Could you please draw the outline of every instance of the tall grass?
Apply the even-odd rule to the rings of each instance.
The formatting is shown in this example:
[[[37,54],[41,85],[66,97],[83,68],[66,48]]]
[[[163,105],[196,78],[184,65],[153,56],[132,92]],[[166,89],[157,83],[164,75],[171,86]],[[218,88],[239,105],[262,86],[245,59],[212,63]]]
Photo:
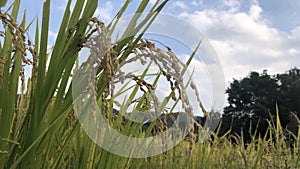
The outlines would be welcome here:
[[[166,153],[152,157],[144,158],[132,158],[115,155],[101,148],[92,141],[82,128],[73,109],[72,80],[73,72],[77,67],[79,53],[86,44],[88,39],[100,32],[112,35],[118,23],[117,19],[121,18],[131,1],[126,1],[113,22],[107,25],[93,17],[96,8],[97,0],[88,0],[76,1],[73,9],[71,12],[71,0],[68,1],[56,40],[51,53],[47,53],[50,12],[50,0],[45,1],[43,6],[42,23],[36,21],[35,34],[35,39],[32,43],[27,37],[26,33],[32,23],[27,23],[25,11],[21,21],[17,23],[19,12],[20,0],[15,0],[11,9],[7,13],[0,9],[0,18],[2,22],[0,33],[0,151],[0,168],[122,168],[290,168],[299,168],[299,158],[296,151],[291,153],[281,132],[280,125],[270,131],[275,131],[276,145],[272,139],[255,139],[245,148],[241,138],[236,138],[239,144],[233,144],[224,137],[217,139],[213,142],[195,143],[192,134],[188,142],[184,141]],[[127,26],[117,46],[109,46],[111,41],[105,41],[111,51],[102,59],[107,65],[99,68],[97,73],[100,77],[96,83],[97,89],[96,98],[101,110],[112,110],[113,99],[107,99],[111,86],[110,79],[115,70],[114,63],[123,63],[131,54],[139,49],[144,54],[137,57],[142,61],[144,57],[149,55],[149,49],[162,55],[152,61],[164,66],[170,63],[177,63],[176,59],[171,60],[173,55],[172,51],[163,52],[151,43],[142,39],[143,33],[151,24],[168,1],[157,1],[153,6],[149,7],[149,0],[142,0],[136,11],[136,14],[144,13],[146,9],[150,9],[150,13],[143,18],[133,17]],[[172,91],[169,96],[164,99],[162,106],[156,109],[163,109],[170,100],[177,100],[174,92],[187,87],[180,80],[175,78],[177,85],[172,85],[170,77],[175,77],[175,73],[183,75],[186,71],[186,67],[174,73],[167,68],[162,66],[161,73],[155,74],[156,80],[152,83],[147,83],[145,79],[148,74],[148,66],[139,77],[132,77],[136,83],[130,96],[127,101],[132,103],[138,91],[142,91],[141,101],[136,106],[137,110],[148,106],[149,91],[156,85],[159,78],[166,78],[171,85]],[[145,133],[140,133],[141,125],[130,122],[124,123],[121,115],[114,117],[111,111],[107,111],[105,115],[112,126],[125,135],[149,136],[156,122],[152,123]],[[24,69],[24,64],[31,68],[30,77],[25,82]],[[186,64],[187,67],[196,53],[193,53]],[[298,150],[300,144],[296,142],[294,150]],[[119,108],[126,110],[126,103]],[[0,6],[4,6],[6,1],[1,1]]]
[[[188,143],[184,141],[168,152],[168,155],[161,155],[143,160],[142,164],[143,168],[183,168],[196,169],[203,168],[207,169],[214,168],[266,168],[270,169],[277,168],[300,168],[300,158],[299,154],[300,150],[299,144],[300,136],[299,130],[295,140],[291,141],[290,139],[291,133],[287,132],[281,125],[279,117],[277,112],[277,118],[276,122],[270,120],[268,130],[265,136],[257,138],[253,136],[251,142],[245,144],[242,137],[235,136],[227,134],[219,138],[215,137],[215,141],[211,142],[196,143],[193,147],[192,152],[188,154]],[[136,168],[133,162],[132,168]]]
[[[94,168],[99,165],[105,168],[116,168],[116,166],[124,166],[131,160],[124,158],[120,158],[98,148],[85,134],[80,127],[80,125],[74,114],[72,106],[72,85],[68,85],[77,61],[79,52],[88,38],[94,33],[104,28],[104,23],[92,17],[98,5],[98,0],[90,0],[76,1],[73,9],[71,12],[71,0],[68,1],[65,11],[55,43],[51,53],[47,53],[50,12],[50,0],[46,0],[43,5],[42,20],[41,24],[36,21],[35,41],[31,42],[26,36],[26,32],[31,24],[26,22],[26,11],[19,25],[17,20],[19,12],[20,0],[15,0],[11,10],[5,12],[1,9],[0,15],[2,23],[0,53],[0,129],[0,154],[1,168]],[[125,46],[133,46],[138,43],[141,37],[134,37],[134,33],[124,40],[114,49],[117,54],[123,49],[122,59],[126,58],[132,49],[128,48],[124,50]],[[142,22],[143,25],[149,25],[161,10],[167,1],[161,3],[157,2],[151,8],[152,13],[147,16]],[[127,28],[128,31],[133,30],[136,32],[140,31],[142,27],[137,24],[136,20],[141,18],[133,18]],[[32,69],[30,77],[25,83],[24,69],[23,64],[30,65]],[[136,13],[142,13],[149,4],[149,0],[143,0],[137,10]],[[131,1],[127,0],[116,18],[120,18]],[[112,34],[116,21],[108,25],[108,33]],[[1,7],[5,5],[4,1],[1,1]]]

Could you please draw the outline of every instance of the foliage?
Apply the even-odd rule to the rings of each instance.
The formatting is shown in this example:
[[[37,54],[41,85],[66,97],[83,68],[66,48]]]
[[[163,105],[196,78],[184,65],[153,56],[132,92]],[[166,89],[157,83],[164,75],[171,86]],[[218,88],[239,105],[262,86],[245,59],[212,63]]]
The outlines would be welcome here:
[[[20,0],[15,0],[13,6],[6,12],[0,9],[0,18],[2,22],[0,33],[0,150],[0,168],[121,168],[241,168],[255,167],[268,168],[281,167],[299,168],[299,157],[295,156],[295,152],[290,153],[289,147],[285,146],[284,136],[280,135],[280,131],[272,130],[277,132],[276,139],[276,145],[272,143],[272,139],[261,139],[257,141],[252,141],[246,150],[243,144],[243,139],[237,138],[238,145],[234,145],[224,137],[216,139],[214,143],[206,142],[199,144],[194,144],[191,138],[189,142],[183,141],[167,153],[152,157],[137,159],[117,156],[96,145],[82,129],[72,106],[74,99],[72,93],[72,84],[73,71],[76,67],[79,53],[87,43],[87,39],[98,33],[102,35],[111,35],[119,21],[115,20],[107,25],[93,17],[96,8],[97,0],[88,0],[76,1],[71,11],[71,0],[68,2],[52,52],[48,53],[48,38],[50,14],[50,0],[44,1],[42,23],[36,22],[34,43],[25,34],[33,23],[26,23],[26,12],[24,12],[23,18],[19,24],[16,19],[19,15]],[[122,36],[126,37],[113,47],[109,39],[102,39],[104,44],[108,45],[107,57],[101,58],[101,63],[106,62],[98,67],[97,92],[95,96],[100,107],[106,114],[108,122],[115,128],[124,134],[140,136],[141,124],[130,123],[122,124],[122,116],[115,117],[111,104],[113,100],[108,98],[110,86],[109,81],[118,63],[127,59],[129,55],[138,50],[147,55],[149,51],[161,52],[162,56],[169,59],[173,56],[171,51],[164,52],[153,44],[142,39],[144,31],[142,28],[149,26],[166,4],[167,0],[160,2],[159,0],[150,7],[150,13],[144,18],[132,18]],[[144,78],[147,74],[148,68],[146,68],[140,77],[132,77],[136,83],[133,87],[132,95],[128,98],[128,102],[134,102],[135,96],[138,90],[144,92],[136,109],[142,109],[148,106],[147,98],[149,95],[148,91],[156,84],[148,84]],[[160,73],[153,75],[158,78],[163,77],[169,80],[170,84],[181,81],[170,81],[174,72],[165,71],[165,66]],[[142,13],[149,9],[149,0],[142,0],[135,13]],[[174,92],[182,88],[178,84],[171,86],[173,90],[163,103],[167,103],[172,99],[176,100]],[[119,19],[123,15],[131,1],[126,0],[115,19]],[[31,70],[30,78],[26,80],[24,74],[24,65],[30,66]],[[7,1],[1,1],[0,8],[5,5]],[[175,60],[168,60],[166,65],[177,61],[173,58]],[[300,146],[294,143],[295,151]],[[180,70],[175,73],[184,74],[184,71]],[[148,128],[146,134],[151,132],[151,127]],[[194,54],[193,52],[186,66],[187,66]],[[138,59],[142,60],[144,56],[140,55]],[[127,106],[121,105],[121,111]],[[137,36],[138,31],[143,32]],[[295,89],[289,89],[291,93]]]
[[[80,83],[75,83],[74,76],[81,72],[75,70],[84,70],[94,66],[96,70],[96,76],[92,81],[95,87],[93,95],[88,97],[93,97],[98,105],[92,108],[99,108],[110,125],[123,134],[129,136],[144,136],[151,132],[151,127],[144,133],[139,132],[143,125],[133,122],[123,123],[122,115],[113,116],[113,109],[116,104],[122,112],[126,112],[129,105],[138,101],[135,105],[135,110],[143,110],[149,107],[149,96],[155,102],[157,98],[153,93],[158,80],[164,78],[170,85],[170,94],[159,104],[153,104],[156,112],[164,111],[167,104],[173,101],[175,107],[178,101],[182,101],[185,114],[192,115],[192,110],[189,104],[185,90],[186,86],[190,86],[191,80],[185,83],[182,77],[196,52],[192,53],[186,64],[179,61],[170,48],[166,51],[158,48],[152,43],[142,38],[144,33],[161,11],[168,1],[158,1],[150,6],[149,0],[141,1],[135,13],[135,17],[131,18],[118,42],[113,43],[110,38],[118,23],[131,1],[127,0],[112,22],[107,25],[93,16],[98,4],[97,0],[76,1],[71,11],[71,0],[67,2],[66,8],[55,43],[50,53],[48,51],[48,46],[50,11],[50,0],[44,1],[41,26],[36,19],[35,38],[34,42],[27,38],[26,33],[34,21],[28,24],[25,13],[20,25],[17,22],[20,0],[15,0],[11,8],[5,13],[1,7],[0,13],[3,28],[1,32],[0,59],[0,153],[1,168],[93,168],[97,167],[104,168],[127,168],[133,159],[120,157],[109,152],[99,147],[86,135],[77,118],[85,114],[76,114],[73,105],[78,101],[84,105],[88,105],[78,92],[73,93],[73,88],[85,90],[90,84],[86,85],[86,79],[75,79]],[[137,60],[144,63],[146,59],[150,60],[149,64],[141,74],[135,75],[131,72],[126,74],[119,68],[126,64]],[[119,92],[113,93],[114,85],[114,80],[123,83],[123,77],[132,79],[135,83],[132,87],[125,83]],[[90,49],[90,55],[88,60],[78,67],[79,53],[84,47]],[[130,89],[133,89],[128,99],[121,104],[116,102],[115,97]],[[155,74],[147,73],[152,62],[159,66],[159,72]],[[26,81],[24,74],[25,65],[32,69],[30,76]],[[194,141],[194,136],[191,130],[188,150],[191,151]],[[154,76],[155,81],[149,82],[144,78]],[[157,128],[161,129],[161,120],[157,119]],[[191,84],[195,92],[197,92],[196,86]],[[149,126],[156,125],[154,120]],[[200,107],[205,111],[201,102]],[[140,167],[141,162],[135,164]],[[145,16],[139,15],[145,12]],[[4,1],[1,6],[6,5]],[[195,50],[199,48],[200,42]],[[138,92],[142,93],[139,97]]]
[[[222,119],[222,125],[220,133],[221,135],[229,131],[240,136],[243,135],[246,142],[250,141],[253,134],[264,136],[267,131],[268,123],[276,120],[276,106],[278,106],[280,119],[284,128],[288,122],[288,115],[292,112],[297,112],[300,116],[299,101],[299,89],[300,78],[299,69],[293,68],[285,73],[274,75],[268,75],[266,71],[261,74],[252,71],[249,76],[239,80],[234,80],[226,91],[228,98],[229,105],[224,108],[224,113]]]
[[[42,21],[41,26],[36,19],[35,42],[27,38],[26,34],[31,24],[26,22],[26,13],[25,11],[20,26],[17,21],[20,4],[20,0],[15,0],[11,8],[6,12],[0,9],[0,18],[2,22],[0,35],[1,39],[0,50],[0,159],[0,168],[74,168],[93,168],[98,166],[113,165],[110,167],[115,169],[115,165],[125,166],[129,159],[115,160],[120,158],[100,149],[88,137],[81,128],[72,107],[73,100],[72,93],[72,85],[69,85],[69,80],[76,65],[79,53],[89,37],[106,29],[103,23],[93,16],[98,4],[98,0],[91,0],[75,1],[73,10],[71,11],[71,0],[68,1],[61,25],[52,51],[48,54],[48,38],[50,14],[50,0],[45,1],[43,7]],[[145,18],[133,18],[127,29],[136,32],[143,32],[142,28],[149,26],[168,1],[157,2],[150,9],[152,13],[147,14]],[[128,37],[112,50],[116,53],[120,53],[123,60],[127,58],[136,44],[140,43],[141,37],[136,37],[130,31],[131,36],[123,35]],[[149,0],[142,0],[136,12],[143,13],[149,5]],[[30,77],[26,83],[24,73],[24,65],[28,65],[32,70]],[[120,10],[116,18],[120,18],[130,3],[128,0]],[[117,21],[115,21],[107,26],[108,34],[112,33]],[[99,99],[104,93],[106,86],[100,86],[98,95]],[[119,161],[121,164],[112,164],[108,161]],[[6,1],[1,2],[1,7],[5,5]],[[104,66],[98,71],[106,70]],[[104,83],[101,78],[98,84]],[[142,23],[135,22],[139,19]]]
[[[227,136],[220,137],[215,139],[214,142],[207,142],[196,144],[194,145],[192,153],[188,154],[186,151],[187,143],[183,142],[170,151],[167,155],[161,155],[150,158],[144,159],[142,163],[143,168],[155,168],[159,167],[166,168],[189,168],[193,169],[204,168],[271,168],[300,168],[300,157],[298,156],[299,150],[299,142],[297,142],[292,145],[293,149],[291,149],[283,133],[283,129],[279,123],[268,124],[268,129],[269,133],[274,133],[274,137],[267,138],[267,135],[257,139],[253,137],[251,139],[245,147],[243,137],[233,136],[229,140]],[[136,168],[136,166],[133,162],[130,168]],[[298,133],[298,141],[300,137]]]
[[[294,68],[289,70],[285,73],[276,75],[276,77],[278,80],[280,85],[279,86],[280,97],[278,101],[278,103],[280,111],[287,112],[296,112],[299,118],[300,112],[300,104],[299,106],[300,100],[300,95],[299,97],[300,89],[300,69],[296,68]],[[286,119],[283,114],[280,119]],[[286,121],[284,121],[283,124],[286,124]]]

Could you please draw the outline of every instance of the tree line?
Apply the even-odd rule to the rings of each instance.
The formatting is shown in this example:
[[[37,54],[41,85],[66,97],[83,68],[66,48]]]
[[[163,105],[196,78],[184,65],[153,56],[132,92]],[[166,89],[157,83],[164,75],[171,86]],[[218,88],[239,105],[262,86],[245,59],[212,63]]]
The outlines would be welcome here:
[[[223,135],[229,131],[232,135],[242,136],[245,142],[250,142],[253,136],[256,137],[264,137],[270,124],[277,124],[276,118],[278,113],[281,125],[284,128],[291,126],[291,112],[297,117],[300,118],[300,69],[295,67],[281,74],[269,75],[266,69],[262,73],[254,72],[250,72],[249,75],[241,79],[235,79],[226,90],[228,105],[224,108],[222,116],[222,122],[219,127],[219,135]]]

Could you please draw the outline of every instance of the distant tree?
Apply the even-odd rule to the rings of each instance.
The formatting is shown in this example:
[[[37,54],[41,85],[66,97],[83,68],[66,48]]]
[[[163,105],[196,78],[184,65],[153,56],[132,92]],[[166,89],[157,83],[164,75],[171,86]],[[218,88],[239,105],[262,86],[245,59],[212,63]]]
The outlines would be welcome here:
[[[278,105],[281,113],[282,112],[292,112],[296,113],[297,116],[300,117],[300,69],[294,68],[283,74],[278,74],[276,78],[277,78],[280,85],[280,90],[279,88],[280,93],[280,97],[278,100]],[[283,125],[285,126],[288,122],[288,119],[286,114],[280,113]]]
[[[272,76],[268,75],[266,70],[260,74],[256,72],[252,72],[246,77],[240,80],[234,80],[226,91],[228,95],[228,101],[229,105],[224,108],[224,113],[222,117],[222,125],[220,131],[220,136],[230,130],[232,134],[243,136],[246,142],[250,141],[251,137],[254,133],[263,136],[267,130],[268,125],[268,121],[275,120],[276,112],[276,103],[279,108],[279,112],[282,124],[285,127],[288,122],[288,114],[291,112],[300,112],[300,69],[294,68],[285,73]]]

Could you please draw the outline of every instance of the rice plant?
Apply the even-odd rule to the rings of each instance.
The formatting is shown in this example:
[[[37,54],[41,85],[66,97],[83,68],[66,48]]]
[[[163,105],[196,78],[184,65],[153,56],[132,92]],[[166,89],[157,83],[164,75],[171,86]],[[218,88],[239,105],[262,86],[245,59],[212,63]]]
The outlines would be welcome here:
[[[72,93],[73,84],[72,80],[75,70],[86,68],[78,66],[79,53],[84,47],[92,50],[89,58],[93,58],[93,49],[91,41],[96,40],[105,49],[104,57],[91,59],[88,63],[97,63],[97,77],[93,83],[96,87],[94,97],[107,120],[116,128],[120,127],[124,128],[123,134],[137,134],[141,125],[130,123],[120,125],[122,121],[120,116],[113,121],[112,113],[113,99],[111,90],[114,86],[112,82],[116,72],[123,73],[115,70],[121,65],[129,63],[135,58],[130,58],[131,54],[137,54],[133,57],[142,61],[147,58],[156,63],[161,72],[156,75],[158,80],[162,74],[170,83],[172,91],[167,99],[162,103],[166,104],[171,100],[183,100],[185,110],[190,114],[189,104],[184,93],[185,85],[180,77],[183,72],[176,57],[171,50],[165,51],[155,47],[153,43],[142,39],[143,34],[168,1],[156,2],[142,21],[137,22],[141,17],[133,17],[122,36],[122,41],[118,41],[117,45],[112,43],[108,37],[112,34],[119,19],[126,9],[130,1],[126,1],[113,22],[107,25],[93,16],[98,2],[94,0],[76,1],[73,10],[71,11],[71,0],[68,1],[58,34],[52,50],[48,54],[48,38],[50,14],[50,0],[45,1],[43,5],[42,21],[41,26],[36,19],[35,38],[34,42],[27,38],[26,33],[32,23],[26,23],[26,11],[20,25],[17,20],[21,0],[16,0],[7,12],[1,9],[0,13],[3,29],[1,33],[1,44],[0,91],[1,98],[0,109],[0,131],[1,168],[94,168],[98,165],[102,168],[122,168],[130,165],[131,159],[114,155],[98,147],[84,132],[77,118],[80,114],[76,114],[72,105],[77,96]],[[151,84],[143,79],[147,74],[147,68],[141,76],[136,76],[129,74],[124,76],[132,79],[136,84],[131,96],[126,102],[132,102],[137,91],[142,91],[141,100],[134,109],[138,109],[147,106],[147,97],[157,98],[152,93],[155,83]],[[143,0],[137,9],[136,14],[143,13],[149,5],[149,0]],[[24,65],[31,67],[30,77],[25,82]],[[158,112],[165,108],[156,103],[155,108]],[[121,105],[120,110],[126,110],[126,106]],[[192,147],[193,139],[191,134],[190,144]],[[156,53],[160,57],[153,57]],[[175,66],[175,70],[169,66]],[[176,90],[179,95],[175,96]],[[5,6],[4,2],[1,7]]]
[[[2,10],[7,1],[0,1],[0,16],[1,22],[0,39],[0,168],[147,168],[299,168],[298,143],[293,144],[293,151],[286,145],[286,141],[279,123],[275,125],[270,124],[270,133],[275,133],[275,139],[255,139],[245,147],[242,138],[236,138],[236,145],[225,137],[217,138],[213,142],[195,143],[195,136],[192,131],[188,132],[188,138],[169,150],[155,156],[143,158],[133,158],[116,155],[98,146],[86,132],[79,120],[85,113],[77,113],[73,105],[78,101],[82,102],[82,106],[89,106],[84,100],[91,97],[98,104],[91,108],[99,109],[108,124],[123,135],[147,138],[151,136],[152,129],[156,127],[160,132],[166,131],[166,126],[162,120],[153,121],[144,132],[142,124],[127,120],[120,114],[116,115],[113,111],[115,107],[121,112],[127,112],[132,105],[133,110],[147,112],[151,108],[158,112],[173,112],[175,106],[181,102],[187,115],[193,115],[185,91],[186,87],[191,87],[195,93],[199,105],[204,113],[207,113],[200,100],[198,91],[190,78],[185,82],[182,78],[195,54],[194,51],[186,63],[182,63],[175,55],[170,48],[163,49],[156,47],[155,43],[143,38],[143,34],[159,14],[168,1],[158,1],[150,7],[149,0],[142,0],[136,10],[136,16],[131,19],[120,36],[120,40],[115,43],[109,38],[114,32],[119,20],[127,9],[130,0],[126,1],[112,22],[107,24],[94,17],[97,0],[68,1],[56,40],[49,54],[48,47],[50,8],[50,0],[46,0],[43,5],[42,22],[36,21],[27,23],[25,11],[21,21],[16,20],[19,15],[20,0],[15,0],[12,6],[8,7],[7,11]],[[164,79],[170,88],[170,94],[160,102],[154,90],[160,79]],[[146,67],[141,73],[125,72],[122,67],[136,61],[140,62]],[[75,83],[74,78],[83,70],[88,70],[92,67],[95,69],[95,76],[86,83],[86,76],[79,76]],[[89,49],[90,53],[87,60],[79,66],[80,52],[85,48]],[[90,90],[89,84],[93,85],[92,94],[80,99],[82,93],[74,93],[74,89]],[[27,33],[33,23],[35,22],[35,30],[34,41],[28,38]],[[120,103],[115,98],[130,90],[130,96]],[[25,66],[31,69],[30,77],[26,79],[24,74]],[[156,65],[160,71],[151,74],[149,69],[152,65]],[[169,146],[163,137],[160,141],[162,148]],[[133,85],[125,82],[126,78],[134,82]],[[166,109],[167,103],[172,103],[173,107]],[[116,83],[124,84],[117,90]],[[75,7],[70,10],[73,2]],[[151,76],[154,81],[148,81]],[[195,50],[199,49],[200,43]],[[141,13],[145,13],[143,18]],[[103,54],[98,56],[99,52]]]

